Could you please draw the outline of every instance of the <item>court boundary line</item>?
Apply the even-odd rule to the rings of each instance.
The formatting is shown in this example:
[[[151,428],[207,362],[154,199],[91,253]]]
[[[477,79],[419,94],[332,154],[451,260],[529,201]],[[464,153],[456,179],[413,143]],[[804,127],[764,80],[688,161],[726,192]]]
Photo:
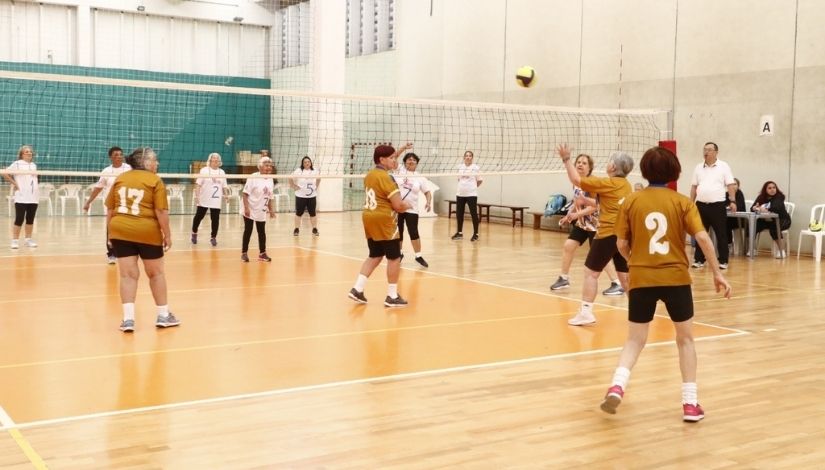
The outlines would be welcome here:
[[[2,407],[0,405],[0,428],[8,432],[23,453],[29,460],[32,465],[38,470],[47,470],[48,468],[43,460],[30,443],[22,434],[16,424]]]
[[[616,347],[532,357],[505,361],[497,361],[493,362],[381,376],[278,389],[197,400],[193,400],[166,404],[57,418],[20,423],[11,422],[12,426],[3,426],[2,430],[27,429],[104,418],[158,411],[165,411],[233,401],[240,401],[258,398],[264,398],[295,393],[310,392],[348,386],[384,382],[408,380],[433,376],[515,366],[536,362],[622,351],[623,346]],[[695,341],[711,341],[729,337],[750,336],[749,332],[735,332],[718,335],[695,338]],[[675,339],[661,342],[649,343],[645,347],[657,347],[676,344]]]
[[[582,302],[579,300],[566,297],[551,293],[533,291],[522,288],[503,285],[488,281],[484,281],[468,278],[428,270],[422,270],[415,268],[402,267],[402,269],[429,275],[436,277],[442,277],[484,285],[526,293],[561,299],[573,302]],[[352,256],[340,254],[314,248],[297,247],[304,250],[311,251],[327,255],[340,257],[359,261],[363,261],[363,259]],[[727,330],[734,333],[749,334],[747,331],[729,327],[715,325],[696,321],[694,316],[694,323],[701,325]],[[615,310],[624,311],[626,308],[598,302],[593,302],[594,305]],[[656,314],[655,316],[662,318],[670,319],[670,317],[662,314]],[[727,300],[723,298],[719,300]]]

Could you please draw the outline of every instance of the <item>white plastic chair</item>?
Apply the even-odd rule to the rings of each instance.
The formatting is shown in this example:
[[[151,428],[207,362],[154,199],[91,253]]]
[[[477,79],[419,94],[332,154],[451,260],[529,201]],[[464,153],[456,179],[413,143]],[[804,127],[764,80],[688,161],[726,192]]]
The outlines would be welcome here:
[[[809,228],[800,230],[797,253],[797,258],[800,257],[801,244],[803,236],[810,236],[814,237],[814,246],[813,255],[817,262],[821,261],[822,247],[822,239],[825,233],[821,228],[819,231],[811,231]],[[817,204],[812,207],[809,221],[818,223],[821,227],[825,222],[825,204]]]
[[[235,183],[226,185],[225,189],[226,199],[225,197],[226,212],[229,213],[232,201],[235,201],[237,210],[239,213],[242,202],[242,197],[241,193],[243,189],[243,185]]]
[[[82,205],[81,200],[81,192],[84,188],[78,184],[65,184],[57,187],[57,199],[59,200],[61,209],[61,215],[65,215],[67,201],[75,202],[78,215],[80,214]]]
[[[53,216],[53,207],[52,196],[55,191],[55,186],[50,183],[38,183],[39,193],[39,199],[38,203],[41,201],[46,201],[48,204],[48,214]]]
[[[786,252],[786,257],[789,245],[790,247],[789,238],[789,230],[787,229],[781,231],[780,237],[782,249]],[[795,203],[785,201],[785,205],[786,211],[792,219],[795,208]],[[761,232],[757,232],[754,242],[754,246],[757,247],[759,246],[759,241]],[[777,256],[776,249],[776,244],[771,243],[771,251],[773,256]]]
[[[105,204],[105,198],[101,192],[91,204],[87,215],[91,216],[96,203],[100,204],[103,215],[106,215],[107,211]],[[84,187],[81,198],[84,201],[88,200],[91,194],[94,190],[96,186],[96,182]]]
[[[181,212],[185,212],[185,205],[184,198],[185,186],[181,184],[170,184],[166,185],[168,206],[169,206],[169,211],[171,214],[172,202],[173,201],[177,200],[180,204],[180,208]]]
[[[285,203],[285,207],[289,207],[290,198],[289,189],[285,184],[280,184],[275,187],[274,198],[275,208],[275,212],[280,212],[280,207],[281,199],[284,199]]]

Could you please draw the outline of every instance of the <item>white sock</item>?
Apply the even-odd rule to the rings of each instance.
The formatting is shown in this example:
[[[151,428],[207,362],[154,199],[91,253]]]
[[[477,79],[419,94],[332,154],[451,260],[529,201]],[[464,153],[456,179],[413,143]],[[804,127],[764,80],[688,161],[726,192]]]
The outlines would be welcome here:
[[[581,305],[581,309],[580,311],[582,314],[593,315],[593,304],[588,302],[582,302]]]
[[[422,253],[420,252],[415,252],[415,258],[420,258],[422,257]]]
[[[682,383],[682,400],[683,404],[687,404],[698,405],[698,396],[697,385],[694,381],[694,383]]]
[[[620,366],[615,370],[612,381],[612,385],[617,385],[621,386],[624,391],[627,387],[627,383],[628,383],[631,371],[629,369]]]
[[[397,284],[389,284],[388,287],[388,296],[393,299],[397,298],[398,297]]]
[[[561,278],[566,281],[570,280],[569,279],[569,275],[567,274],[560,274],[560,278]]]
[[[123,313],[123,320],[133,320],[134,322],[135,316],[135,303],[122,303]]]
[[[355,284],[354,286],[355,290],[359,292],[363,292],[368,278],[362,274],[359,274]]]
[[[617,279],[613,279],[615,280],[611,280],[611,284],[614,285],[621,285],[620,281]]]
[[[166,317],[170,314],[169,313],[168,305],[164,305],[160,306],[160,304],[157,308],[158,316],[161,317]]]

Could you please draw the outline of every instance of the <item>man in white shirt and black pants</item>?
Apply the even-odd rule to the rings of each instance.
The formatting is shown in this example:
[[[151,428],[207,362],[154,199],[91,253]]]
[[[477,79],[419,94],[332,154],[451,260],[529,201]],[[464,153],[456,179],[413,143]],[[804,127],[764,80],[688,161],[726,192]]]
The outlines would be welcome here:
[[[721,269],[727,269],[728,265],[729,249],[727,237],[727,216],[726,191],[730,201],[735,201],[736,183],[729,165],[725,162],[717,159],[718,145],[712,142],[706,142],[703,149],[704,162],[696,166],[693,174],[690,193],[691,199],[695,202],[705,229],[712,228],[715,234],[717,247],[719,255],[718,259]],[[691,267],[698,268],[703,267],[706,259],[706,254],[697,246],[694,253],[694,262]],[[735,202],[730,202],[730,210],[736,211]]]

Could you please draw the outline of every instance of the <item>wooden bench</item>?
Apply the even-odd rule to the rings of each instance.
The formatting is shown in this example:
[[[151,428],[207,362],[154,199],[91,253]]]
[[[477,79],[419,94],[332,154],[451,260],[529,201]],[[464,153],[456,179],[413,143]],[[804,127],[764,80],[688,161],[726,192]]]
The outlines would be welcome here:
[[[479,216],[480,220],[486,218],[486,222],[490,223],[490,217],[499,217],[508,218],[505,216],[491,215],[490,208],[499,208],[511,210],[512,218],[512,226],[515,227],[518,221],[523,228],[524,222],[524,210],[529,208],[529,206],[518,206],[498,204],[484,203],[478,202],[477,206],[479,210]],[[454,205],[456,205],[456,200],[445,200],[448,204],[448,220],[454,212]]]
[[[552,220],[550,226],[547,230],[556,231],[565,231],[565,229],[558,225],[558,221],[564,216],[558,215],[547,216],[547,218]],[[533,229],[538,230],[542,229],[541,225],[542,217],[545,217],[543,211],[541,212],[529,212],[533,217]]]

